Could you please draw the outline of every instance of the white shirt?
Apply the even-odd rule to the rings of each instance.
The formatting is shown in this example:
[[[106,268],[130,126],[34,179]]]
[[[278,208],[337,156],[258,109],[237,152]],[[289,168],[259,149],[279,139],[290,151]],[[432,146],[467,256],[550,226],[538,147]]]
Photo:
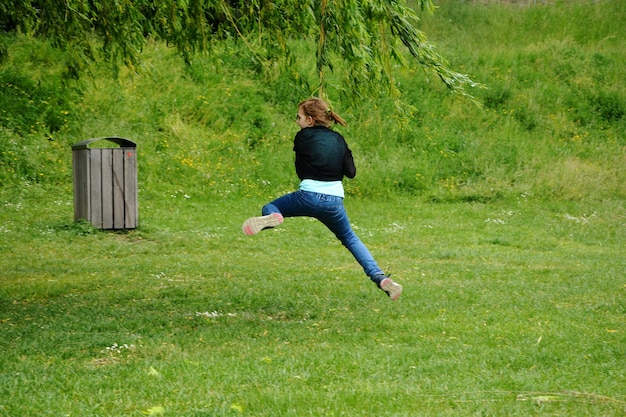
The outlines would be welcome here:
[[[344,198],[344,190],[343,186],[342,181],[321,181],[309,179],[303,179],[300,184],[299,189],[303,191],[314,192],[324,194],[331,195],[339,197]]]

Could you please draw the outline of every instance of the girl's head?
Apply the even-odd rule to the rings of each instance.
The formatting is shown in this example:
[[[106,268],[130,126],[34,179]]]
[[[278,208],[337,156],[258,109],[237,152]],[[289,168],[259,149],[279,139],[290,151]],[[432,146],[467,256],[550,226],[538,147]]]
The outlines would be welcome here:
[[[298,107],[298,115],[296,121],[301,128],[309,127],[317,125],[321,125],[329,128],[333,123],[337,123],[343,126],[348,126],[342,118],[329,108],[328,104],[324,100],[314,97],[300,103]]]

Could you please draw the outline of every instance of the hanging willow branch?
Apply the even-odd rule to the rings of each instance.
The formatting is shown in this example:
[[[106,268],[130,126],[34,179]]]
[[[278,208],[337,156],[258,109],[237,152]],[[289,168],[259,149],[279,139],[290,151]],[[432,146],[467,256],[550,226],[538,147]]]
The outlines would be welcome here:
[[[453,92],[471,97],[467,89],[478,85],[468,77],[452,70],[447,62],[426,39],[425,34],[418,29],[419,19],[414,9],[403,0],[125,0],[0,0],[0,27],[5,32],[18,31],[49,39],[53,45],[70,52],[69,75],[79,77],[83,64],[103,58],[115,65],[120,61],[132,68],[140,61],[143,48],[149,38],[162,40],[179,51],[186,62],[190,62],[196,52],[208,50],[215,41],[230,38],[241,38],[263,68],[270,68],[269,63],[286,59],[291,39],[316,39],[316,72],[319,78],[317,92],[323,94],[327,81],[326,73],[336,71],[344,78],[345,92],[353,97],[383,91],[396,93],[392,76],[391,61],[405,62],[408,55],[425,68],[433,71]],[[412,0],[412,4],[425,11],[434,12],[433,0]],[[7,53],[0,47],[0,57]]]
[[[324,70],[334,71],[331,56],[342,62],[346,70],[346,82],[351,93],[358,95],[384,90],[394,94],[396,88],[393,81],[390,61],[394,60],[402,64],[406,63],[406,52],[423,67],[434,72],[452,92],[465,96],[473,100],[468,88],[481,86],[465,75],[451,69],[448,62],[436,51],[433,45],[427,42],[426,35],[418,29],[419,19],[415,11],[403,1],[372,0],[368,1],[342,0],[329,1],[323,1],[317,24],[319,28],[319,40],[317,54],[317,70],[320,75],[320,85],[324,84]],[[434,6],[431,0],[419,0],[416,5],[423,10],[434,12]]]

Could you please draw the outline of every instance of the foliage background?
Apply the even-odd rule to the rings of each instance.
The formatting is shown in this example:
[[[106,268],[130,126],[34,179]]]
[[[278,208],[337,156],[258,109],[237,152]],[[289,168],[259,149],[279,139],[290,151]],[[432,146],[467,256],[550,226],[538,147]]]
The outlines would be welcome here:
[[[346,183],[350,195],[371,197],[405,192],[427,200],[484,200],[522,194],[536,198],[601,199],[624,198],[624,115],[626,111],[623,84],[624,41],[620,31],[624,20],[624,5],[608,1],[549,5],[496,7],[444,1],[435,15],[423,14],[422,25],[454,65],[489,87],[473,91],[482,107],[450,95],[446,88],[417,65],[395,66],[394,78],[404,101],[403,113],[395,111],[396,100],[382,92],[348,102],[341,92],[341,74],[329,79],[328,94],[334,108],[351,122],[343,132],[356,152],[359,171],[356,181]],[[141,187],[146,191],[162,188],[183,188],[197,196],[264,194],[274,195],[295,187],[289,143],[295,131],[291,116],[297,103],[314,91],[315,45],[298,41],[293,42],[300,74],[312,73],[309,79],[294,77],[295,72],[281,71],[263,75],[256,73],[256,60],[239,41],[223,41],[210,54],[198,55],[186,67],[175,51],[155,42],[146,48],[144,65],[139,72],[124,71],[113,81],[107,65],[91,65],[92,76],[67,84],[64,78],[64,55],[44,41],[9,35],[4,37],[10,53],[1,68],[2,84],[0,177],[5,191],[30,183],[70,186],[69,145],[89,137],[121,136],[139,142]]]

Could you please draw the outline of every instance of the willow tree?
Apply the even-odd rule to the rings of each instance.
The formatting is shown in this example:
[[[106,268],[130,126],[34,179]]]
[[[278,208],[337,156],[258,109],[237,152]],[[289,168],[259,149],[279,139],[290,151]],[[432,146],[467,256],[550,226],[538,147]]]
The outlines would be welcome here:
[[[196,53],[207,51],[217,42],[231,38],[241,39],[259,62],[268,67],[276,61],[286,62],[294,56],[288,45],[296,38],[315,42],[317,84],[316,93],[323,95],[328,72],[340,69],[345,79],[346,90],[357,97],[374,88],[397,94],[390,68],[393,62],[407,63],[412,58],[426,69],[434,72],[453,92],[470,97],[467,88],[476,85],[466,75],[456,72],[426,39],[426,35],[418,29],[419,21],[417,10],[434,12],[433,0],[415,0],[410,3],[404,0],[62,0],[0,0],[0,28],[4,33],[17,32],[48,39],[55,46],[68,52],[68,75],[78,77],[85,63],[104,59],[116,65],[121,63],[133,68],[141,61],[142,51],[149,39],[160,40],[177,49],[188,63]],[[0,40],[0,56],[7,53]]]

